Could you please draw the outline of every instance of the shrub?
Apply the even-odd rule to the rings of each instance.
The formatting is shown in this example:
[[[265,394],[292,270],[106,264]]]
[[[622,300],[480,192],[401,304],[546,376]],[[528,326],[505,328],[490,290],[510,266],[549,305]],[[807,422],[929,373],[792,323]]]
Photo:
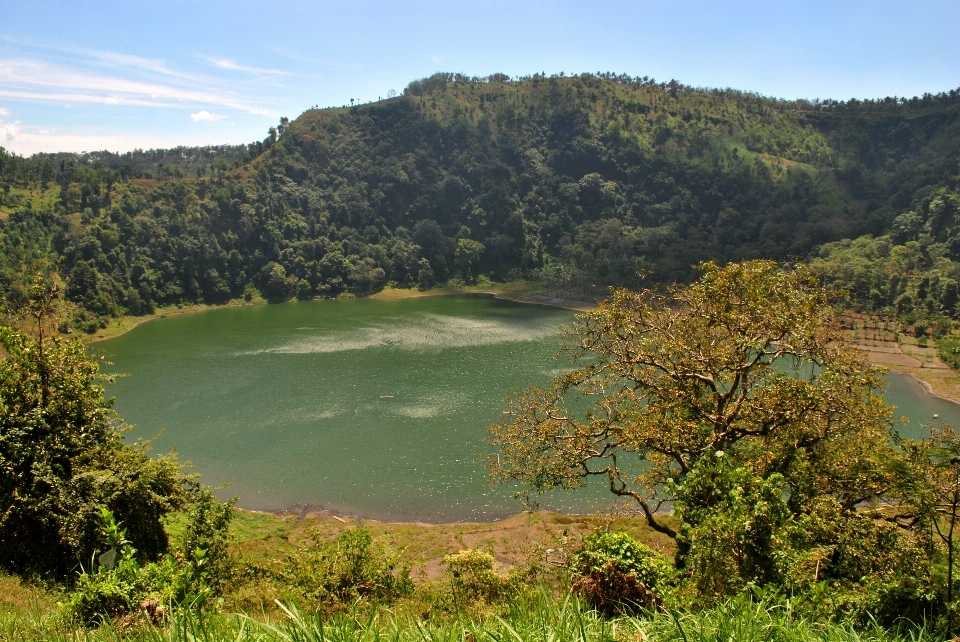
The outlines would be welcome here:
[[[501,599],[509,583],[508,579],[495,571],[495,559],[490,553],[476,549],[468,549],[443,557],[443,563],[447,566],[446,575],[455,604],[459,606],[478,603],[491,604]]]
[[[189,510],[186,527],[179,546],[179,558],[187,561],[193,575],[190,579],[191,585],[208,587],[214,594],[220,594],[230,582],[235,574],[235,562],[228,550],[229,541],[228,532],[236,497],[225,503],[219,502],[209,490],[198,489]]]
[[[773,474],[766,478],[759,477],[746,468],[734,466],[723,452],[717,452],[714,458],[700,462],[677,489],[676,513],[680,519],[678,565],[683,567],[699,599],[706,603],[739,593],[749,584],[763,585],[781,580],[775,549],[778,544],[777,536],[791,517],[786,498],[783,475]]]
[[[960,340],[955,336],[947,335],[940,339],[937,344],[938,348],[938,355],[941,360],[955,369],[960,369]]]
[[[583,548],[572,557],[570,568],[573,574],[572,589],[581,595],[595,608],[608,615],[627,612],[637,609],[655,609],[662,605],[664,593],[672,582],[673,569],[668,559],[624,533],[597,532],[584,537]]]
[[[413,584],[408,567],[400,563],[400,552],[375,549],[370,532],[362,527],[345,531],[331,544],[321,542],[315,533],[310,546],[302,546],[276,573],[291,595],[286,596],[311,604],[318,609],[333,610],[360,599],[365,599],[380,603],[390,603],[413,592]]]
[[[230,519],[232,502],[221,504],[207,490],[200,490],[189,514],[181,547],[175,554],[164,556],[160,561],[144,564],[138,562],[135,549],[110,511],[103,506],[98,513],[103,553],[94,556],[89,565],[79,576],[65,606],[67,614],[85,624],[93,624],[120,617],[136,621],[146,619],[156,622],[164,617],[167,609],[195,609],[203,607],[209,599],[218,595],[227,583],[234,565],[227,551],[227,529]]]
[[[148,457],[149,442],[123,443],[122,434],[127,428],[112,411],[112,400],[105,399],[98,363],[89,359],[82,340],[34,339],[12,328],[0,326],[0,446],[0,569],[63,579],[96,548],[98,539],[98,507],[106,506],[125,525],[142,561],[155,560],[167,550],[168,544],[161,518],[184,506],[188,498],[184,477],[175,456]]]
[[[833,497],[803,498],[801,487],[788,488],[778,472],[763,478],[744,468],[733,465],[723,453],[718,452],[713,462],[700,462],[678,489],[675,510],[681,521],[678,562],[683,571],[684,589],[689,590],[694,606],[713,605],[748,590],[783,591],[793,597],[794,608],[815,619],[845,619],[867,622],[872,618],[887,625],[900,617],[923,618],[933,605],[924,589],[925,577],[923,553],[915,538],[896,525],[877,518],[877,514],[845,507]],[[790,503],[803,501],[796,512],[790,511]]]

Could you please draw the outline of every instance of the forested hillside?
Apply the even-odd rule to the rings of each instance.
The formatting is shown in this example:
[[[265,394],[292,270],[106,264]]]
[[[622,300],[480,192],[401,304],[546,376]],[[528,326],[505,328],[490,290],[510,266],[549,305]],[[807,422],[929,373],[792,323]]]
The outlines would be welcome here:
[[[0,152],[2,289],[12,305],[21,298],[27,274],[43,264],[66,280],[68,297],[80,306],[72,324],[92,331],[109,316],[147,313],[160,304],[221,301],[260,294],[271,300],[370,293],[390,284],[425,287],[450,279],[536,277],[568,289],[616,283],[636,284],[638,270],[660,281],[689,280],[694,264],[704,259],[801,258],[829,243],[865,235],[895,234],[925,247],[922,235],[936,240],[935,258],[960,259],[956,207],[931,223],[929,206],[935,193],[955,199],[960,159],[960,93],[866,102],[787,102],[730,90],[712,90],[607,74],[511,79],[498,74],[484,79],[439,74],[410,84],[401,97],[358,107],[307,111],[294,121],[283,119],[264,141],[203,156],[185,169],[166,152],[148,152],[161,160],[126,170],[119,155],[100,154],[95,161],[54,156],[19,157]]]

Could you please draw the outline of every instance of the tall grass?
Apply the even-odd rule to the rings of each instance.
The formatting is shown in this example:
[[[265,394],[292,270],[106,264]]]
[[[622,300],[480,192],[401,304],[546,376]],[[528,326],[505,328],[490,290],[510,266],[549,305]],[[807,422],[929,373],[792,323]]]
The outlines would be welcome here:
[[[73,629],[54,619],[43,622],[0,615],[0,639],[27,642],[809,642],[888,642],[899,641],[925,642],[943,639],[925,628],[905,628],[891,631],[877,626],[857,629],[845,624],[813,622],[794,615],[788,605],[767,605],[736,599],[706,611],[657,613],[644,616],[605,619],[569,595],[560,599],[546,592],[513,600],[504,614],[480,618],[460,617],[421,619],[383,609],[360,608],[331,618],[319,618],[285,605],[285,618],[272,621],[259,621],[242,614],[183,614],[162,628],[144,626],[127,630],[107,626],[91,630]]]

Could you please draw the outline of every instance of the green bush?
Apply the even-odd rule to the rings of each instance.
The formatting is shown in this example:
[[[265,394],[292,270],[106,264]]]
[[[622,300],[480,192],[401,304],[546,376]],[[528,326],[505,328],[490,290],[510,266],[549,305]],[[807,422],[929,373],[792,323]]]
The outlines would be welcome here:
[[[225,588],[233,574],[234,563],[227,550],[227,530],[230,519],[232,502],[221,504],[207,490],[200,490],[190,511],[181,545],[174,554],[165,556],[157,562],[142,564],[137,560],[137,552],[126,537],[126,530],[122,529],[108,509],[101,506],[99,516],[103,552],[93,557],[89,569],[80,574],[64,606],[67,614],[85,624],[93,624],[122,617],[129,619],[159,621],[172,609],[199,609]]]
[[[674,571],[670,562],[667,558],[623,533],[597,532],[584,537],[582,549],[573,556],[570,567],[573,574],[572,589],[585,598],[593,607],[606,614],[629,612],[638,609],[655,609],[662,606],[664,594],[673,581]]]
[[[684,569],[686,579],[697,598],[705,603],[737,594],[750,584],[764,585],[781,580],[776,550],[778,543],[776,537],[791,517],[784,490],[785,484],[783,476],[776,473],[765,478],[754,475],[750,470],[733,465],[722,451],[701,461],[677,489],[676,513],[682,522],[678,539],[678,566]]]
[[[468,549],[444,557],[443,562],[446,566],[446,576],[455,605],[492,604],[500,600],[504,595],[509,585],[508,579],[495,571],[495,559],[490,553],[476,549]]]
[[[370,532],[363,528],[346,530],[332,543],[323,543],[315,533],[310,545],[300,547],[275,574],[287,593],[286,597],[308,604],[319,610],[331,611],[361,599],[381,603],[390,603],[413,592],[414,586],[409,574],[409,567],[402,564],[400,552],[374,548]]]
[[[34,339],[12,328],[0,325],[0,478],[0,567],[12,572],[64,579],[95,550],[98,540],[98,507],[105,506],[124,524],[142,562],[158,559],[169,547],[161,518],[185,505],[190,497],[181,468],[174,456],[148,457],[150,443],[139,441],[130,445],[123,443],[123,432],[128,429],[112,410],[112,401],[104,397],[98,363],[89,358],[82,340],[63,341],[58,338]]]
[[[789,504],[803,498],[797,487],[788,488],[778,472],[763,478],[745,468],[735,466],[725,454],[719,452],[713,461],[701,461],[678,489],[675,507],[681,522],[678,561],[683,573],[683,587],[694,606],[709,606],[749,591],[780,591],[793,596],[793,608],[817,619],[893,623],[901,617],[924,619],[934,606],[924,587],[927,583],[923,553],[917,541],[901,528],[858,510],[847,508],[828,495],[806,500],[794,512]]]
[[[946,335],[938,340],[937,344],[938,348],[938,356],[943,362],[955,369],[960,369],[960,338],[952,335]]]
[[[235,560],[228,551],[229,540],[228,533],[236,497],[225,503],[219,502],[209,490],[198,489],[189,510],[185,530],[179,543],[178,558],[188,561],[193,576],[190,580],[192,585],[208,587],[214,594],[219,594],[230,584],[237,572]]]

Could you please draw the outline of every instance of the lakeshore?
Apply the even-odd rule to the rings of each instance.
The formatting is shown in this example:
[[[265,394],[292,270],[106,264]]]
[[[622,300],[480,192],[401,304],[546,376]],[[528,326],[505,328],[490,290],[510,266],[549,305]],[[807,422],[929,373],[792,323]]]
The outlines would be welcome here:
[[[938,359],[935,348],[918,346],[915,338],[902,336],[900,341],[875,341],[871,343],[853,340],[852,345],[865,354],[872,364],[896,373],[909,375],[917,380],[931,396],[960,404],[960,374]],[[488,294],[501,299],[522,303],[549,306],[583,312],[595,306],[596,302],[573,299],[566,295],[551,291],[534,281],[516,281],[505,283],[485,282],[476,286],[440,287],[424,291],[412,288],[386,288],[366,298],[374,300],[389,300],[464,294]],[[264,305],[269,304],[263,298],[250,300],[234,299],[223,304],[199,304],[158,308],[153,314],[135,317],[127,316],[112,320],[107,327],[99,330],[86,341],[91,344],[120,336],[149,321],[225,308]]]
[[[414,577],[421,580],[433,579],[443,574],[443,557],[463,550],[477,548],[490,551],[500,565],[507,568],[523,563],[532,557],[558,557],[564,554],[564,543],[599,528],[611,527],[618,531],[623,531],[668,557],[675,555],[676,545],[673,540],[649,527],[643,518],[622,507],[619,511],[611,510],[586,515],[568,514],[544,510],[520,512],[502,519],[483,522],[426,523],[420,522],[389,522],[355,517],[315,508],[267,513],[235,509],[231,532],[234,550],[248,559],[265,563],[294,551],[296,547],[315,535],[322,541],[331,541],[347,529],[361,527],[368,529],[373,536],[395,549],[404,550]],[[179,522],[172,522],[171,534],[175,535],[180,527]],[[671,517],[661,516],[669,522]]]
[[[886,369],[892,372],[909,375],[917,380],[930,396],[960,404],[960,374],[938,359],[936,348],[920,345],[915,337],[903,335],[897,340],[889,340],[885,337],[878,340],[869,341],[864,338],[854,337],[851,342],[852,346],[864,353],[872,364]]]
[[[585,311],[595,306],[595,302],[585,301],[568,298],[545,288],[539,283],[531,281],[519,281],[500,283],[486,281],[477,285],[456,287],[436,287],[429,290],[421,290],[413,288],[387,288],[367,297],[355,297],[376,300],[388,300],[464,294],[489,294],[495,297],[514,302],[544,305],[578,311]],[[87,343],[95,343],[120,336],[142,324],[159,319],[220,309],[262,305],[270,304],[264,299],[257,297],[248,301],[241,298],[231,300],[221,304],[208,304],[174,305],[157,308],[152,314],[140,316],[124,316],[110,321],[106,328],[99,329],[87,339]],[[356,298],[351,295],[341,299],[349,299]],[[292,300],[286,303],[293,303],[298,301]]]

